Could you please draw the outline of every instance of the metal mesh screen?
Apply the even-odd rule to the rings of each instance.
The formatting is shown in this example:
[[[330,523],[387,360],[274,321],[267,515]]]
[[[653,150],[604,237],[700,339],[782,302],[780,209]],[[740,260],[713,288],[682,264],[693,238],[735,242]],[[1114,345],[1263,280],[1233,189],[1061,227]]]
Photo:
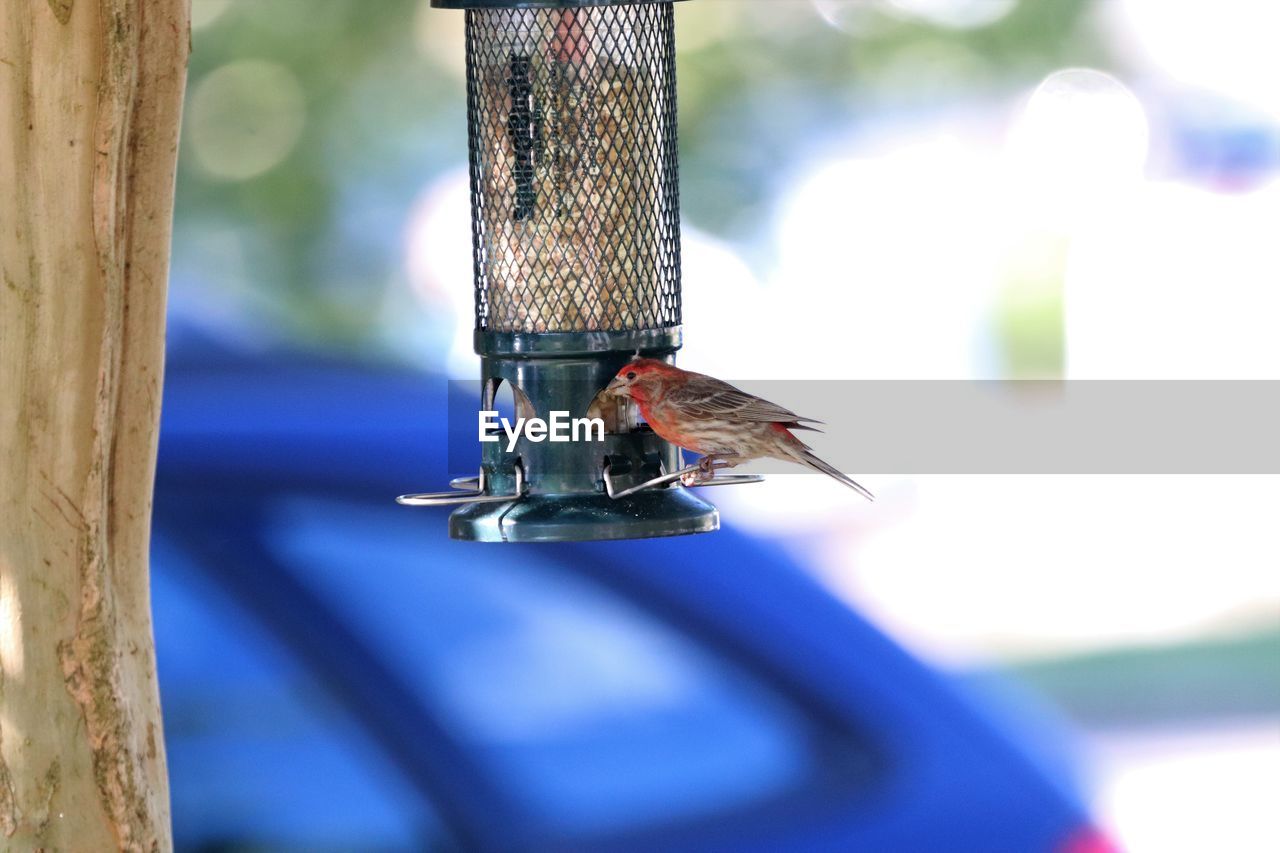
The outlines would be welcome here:
[[[505,332],[624,331],[667,327],[680,323],[680,267],[673,9],[666,2],[562,9],[472,9],[466,13],[470,149],[478,329]]]

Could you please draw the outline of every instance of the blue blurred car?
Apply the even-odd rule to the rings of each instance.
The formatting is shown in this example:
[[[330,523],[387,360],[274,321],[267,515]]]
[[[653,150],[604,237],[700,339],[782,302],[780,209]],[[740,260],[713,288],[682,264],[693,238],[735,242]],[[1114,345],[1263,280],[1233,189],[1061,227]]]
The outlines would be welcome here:
[[[244,357],[213,346],[188,345],[169,357],[155,512],[153,599],[177,846],[184,850],[805,851],[1084,853],[1106,849],[1062,766],[1025,746],[1053,741],[1042,732],[1023,740],[1004,722],[973,692],[927,669],[830,596],[777,548],[732,531],[681,539],[589,544],[494,546],[449,541],[444,513],[400,508],[391,497],[446,480],[445,380],[406,370],[276,354]]]

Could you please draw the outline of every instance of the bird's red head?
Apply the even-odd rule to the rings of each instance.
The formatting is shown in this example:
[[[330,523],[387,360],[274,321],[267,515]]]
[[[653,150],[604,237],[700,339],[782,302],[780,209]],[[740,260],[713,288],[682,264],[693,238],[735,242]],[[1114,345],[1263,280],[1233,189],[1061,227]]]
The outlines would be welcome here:
[[[615,395],[627,397],[642,403],[653,398],[655,390],[662,381],[678,373],[679,369],[660,360],[645,358],[634,358],[620,369],[606,390]]]

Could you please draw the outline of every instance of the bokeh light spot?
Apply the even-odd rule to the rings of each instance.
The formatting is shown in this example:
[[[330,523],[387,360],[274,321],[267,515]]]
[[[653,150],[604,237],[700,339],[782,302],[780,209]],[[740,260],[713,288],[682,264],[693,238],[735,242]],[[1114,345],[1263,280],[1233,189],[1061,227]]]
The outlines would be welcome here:
[[[1142,178],[1149,146],[1149,129],[1145,110],[1136,96],[1114,76],[1093,69],[1078,68],[1059,70],[1049,75],[1032,94],[1023,113],[1014,126],[1009,139],[1009,161],[1028,203],[1039,209],[1047,220],[1073,221]]]
[[[305,123],[305,98],[301,85],[292,71],[276,63],[257,60],[243,60],[220,66],[199,81],[189,102],[188,141],[197,162],[208,175],[227,180],[245,180],[263,174],[284,160],[296,145]]]
[[[814,8],[819,16],[833,28],[854,35],[865,35],[875,24],[879,10],[879,3],[871,0],[812,0]]]

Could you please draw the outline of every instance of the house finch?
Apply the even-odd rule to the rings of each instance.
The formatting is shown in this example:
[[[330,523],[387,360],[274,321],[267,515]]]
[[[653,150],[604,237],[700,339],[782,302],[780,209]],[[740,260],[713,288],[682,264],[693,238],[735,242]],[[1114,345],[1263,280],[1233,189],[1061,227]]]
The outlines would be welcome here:
[[[606,393],[631,399],[654,432],[670,443],[704,456],[701,465],[707,473],[756,458],[772,458],[799,463],[831,477],[873,501],[875,497],[863,486],[818,457],[790,431],[815,428],[806,424],[818,423],[712,377],[684,370],[658,360],[636,358],[623,367],[606,388]]]

